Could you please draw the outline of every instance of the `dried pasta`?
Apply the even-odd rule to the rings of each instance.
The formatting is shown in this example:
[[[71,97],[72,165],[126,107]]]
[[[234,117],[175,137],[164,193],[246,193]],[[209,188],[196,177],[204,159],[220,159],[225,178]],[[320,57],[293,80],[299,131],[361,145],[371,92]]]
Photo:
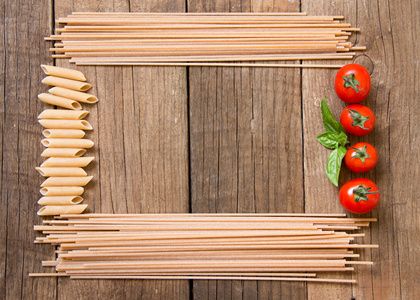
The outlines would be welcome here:
[[[86,103],[90,103],[90,104],[98,102],[98,98],[94,95],[76,91],[60,87],[54,87],[50,89],[49,88],[49,93],[53,94],[54,95],[63,97],[81,102]]]
[[[47,148],[42,152],[41,156],[44,157],[79,157],[83,155],[86,151],[85,149],[73,148]]]
[[[66,214],[79,214],[83,212],[86,209],[87,205],[85,204],[78,204],[80,205],[75,205],[55,206],[45,206],[40,209],[37,214],[41,216],[55,215]]]
[[[84,120],[61,120],[45,119],[41,119],[37,121],[43,126],[48,129],[77,129],[88,130],[92,130],[93,128],[88,121]]]
[[[38,200],[38,204],[41,205],[71,205],[80,204],[83,200],[83,198],[79,196],[44,196]]]
[[[84,191],[84,187],[74,186],[60,186],[56,187],[43,187],[40,189],[40,193],[44,196],[78,196],[82,195]]]
[[[88,139],[44,139],[40,142],[46,147],[55,148],[75,148],[73,147],[80,148],[89,148],[93,147],[94,143],[94,142]]]
[[[45,109],[38,117],[38,119],[55,119],[76,120],[80,120],[84,118],[88,115],[89,112],[87,111],[64,110],[60,109]]]
[[[55,187],[74,186],[80,186],[80,187],[84,186],[90,182],[93,177],[94,176],[85,176],[83,177],[50,177],[44,181],[41,185],[41,187]]]
[[[42,132],[42,134],[47,138],[67,138],[71,139],[82,138],[85,136],[85,132],[83,130],[77,129],[47,129]]]
[[[93,157],[77,157],[73,158],[57,157],[50,157],[41,164],[41,167],[85,167],[95,158]]]
[[[75,110],[80,110],[83,108],[82,107],[79,102],[69,99],[57,96],[47,93],[42,93],[38,95],[38,97],[42,102],[70,109]]]
[[[83,92],[89,90],[92,86],[91,84],[74,80],[59,77],[53,76],[46,76],[42,81],[42,83],[48,85],[52,86],[56,86],[65,88],[78,91],[82,91]]]
[[[41,65],[41,68],[47,76],[48,75],[55,76],[70,79],[81,81],[86,81],[86,78],[82,72],[76,70],[54,66],[46,65]]]
[[[82,177],[87,176],[87,174],[82,168],[78,167],[37,167],[36,169],[42,176],[47,177]]]

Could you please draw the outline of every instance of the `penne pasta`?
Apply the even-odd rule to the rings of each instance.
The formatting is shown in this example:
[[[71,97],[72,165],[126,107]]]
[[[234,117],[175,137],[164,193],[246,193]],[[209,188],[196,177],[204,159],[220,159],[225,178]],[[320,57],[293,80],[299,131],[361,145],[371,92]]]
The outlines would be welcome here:
[[[83,130],[75,129],[47,129],[42,132],[42,134],[47,138],[69,138],[71,139],[82,138],[85,136],[85,132]]]
[[[44,196],[49,196],[47,197],[54,196],[78,196],[82,195],[84,191],[84,187],[74,186],[62,186],[60,187],[45,187],[41,188],[40,193]]]
[[[63,97],[81,102],[86,103],[90,103],[90,104],[98,102],[98,98],[94,95],[76,91],[60,87],[52,87],[54,88],[49,89],[49,93],[50,93],[57,96]]]
[[[55,148],[75,148],[73,147],[80,148],[89,148],[93,147],[94,143],[94,142],[88,139],[44,139],[40,142],[46,147]]]
[[[84,186],[89,183],[93,176],[86,176],[82,177],[50,177],[44,181],[41,185],[41,187],[53,187],[74,186]]]
[[[41,82],[44,84],[52,86],[56,86],[65,88],[78,91],[82,91],[83,92],[89,90],[92,86],[91,84],[74,80],[59,77],[53,76],[46,76]]]
[[[47,177],[83,177],[87,176],[87,174],[82,168],[78,167],[37,167],[36,169],[42,176]]]
[[[45,119],[41,119],[37,121],[43,126],[48,129],[78,129],[87,130],[91,130],[94,128],[85,120],[61,120]]]
[[[80,204],[83,200],[83,198],[79,196],[46,196],[39,199],[38,204],[41,205],[71,205]]]
[[[38,117],[38,119],[58,119],[75,120],[79,120],[85,118],[88,114],[90,112],[86,111],[64,110],[58,109],[45,109]]]
[[[71,148],[47,148],[42,152],[41,156],[44,157],[79,157],[83,155],[86,151],[85,149]]]
[[[85,204],[81,204],[77,205],[71,205],[51,206],[45,206],[40,209],[37,214],[41,216],[59,215],[62,214],[79,214],[83,212],[86,209],[87,205]]]
[[[72,69],[53,66],[47,65],[41,65],[41,68],[47,76],[48,75],[55,76],[70,79],[81,81],[86,81],[86,79],[83,73],[79,71]]]
[[[47,93],[42,93],[38,95],[38,97],[42,102],[70,109],[75,110],[80,110],[83,108],[82,107],[79,102],[78,102],[74,100],[57,96]]]
[[[55,157],[50,157],[41,164],[41,167],[85,167],[95,158],[93,157],[77,157],[73,158]]]

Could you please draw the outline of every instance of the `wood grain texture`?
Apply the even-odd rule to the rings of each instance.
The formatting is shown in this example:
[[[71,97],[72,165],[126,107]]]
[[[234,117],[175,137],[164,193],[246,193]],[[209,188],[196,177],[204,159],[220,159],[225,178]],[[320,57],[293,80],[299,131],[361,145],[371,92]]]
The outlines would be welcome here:
[[[0,10],[0,92],[2,171],[0,175],[1,202],[0,221],[0,299],[325,299],[415,299],[420,293],[417,279],[420,275],[419,241],[420,237],[419,205],[420,193],[416,188],[420,174],[419,109],[419,65],[420,49],[418,39],[420,12],[419,1],[308,1],[249,1],[243,0],[137,1],[14,1],[4,0]],[[373,132],[362,138],[350,137],[351,143],[366,141],[375,146],[379,154],[379,164],[371,171],[362,175],[352,174],[343,166],[339,183],[362,176],[375,180],[381,191],[381,202],[373,212],[366,215],[378,218],[363,238],[365,243],[379,244],[379,249],[361,251],[361,259],[374,261],[373,267],[357,266],[355,273],[333,276],[358,280],[356,285],[246,281],[70,280],[66,278],[27,278],[28,272],[43,272],[41,261],[53,258],[52,248],[33,244],[35,236],[31,226],[42,221],[36,215],[41,179],[33,168],[41,163],[41,129],[35,119],[45,106],[36,99],[36,95],[47,90],[40,82],[44,75],[38,65],[52,63],[48,49],[51,44],[43,41],[43,37],[49,35],[53,18],[65,16],[73,11],[269,12],[301,10],[311,15],[345,15],[345,21],[362,29],[350,40],[368,49],[354,60],[368,68],[372,78],[372,92],[364,103],[376,113],[376,126]],[[323,132],[319,104],[325,96],[336,118],[345,106],[336,96],[333,88],[334,70],[189,67],[78,67],[93,86],[91,93],[98,95],[100,101],[94,105],[82,104],[90,112],[88,119],[95,129],[86,135],[97,144],[86,155],[97,157],[85,170],[96,178],[87,187],[84,196],[91,212],[139,213],[147,212],[344,212],[337,198],[339,190],[328,181],[324,169],[330,151],[319,145],[315,137]],[[64,60],[56,60],[57,65],[75,67]]]
[[[96,156],[95,162],[85,170],[95,178],[86,188],[84,195],[85,203],[89,204],[89,211],[109,213],[139,213],[188,212],[188,148],[186,68],[130,67],[78,67],[94,87],[90,92],[98,96],[99,102],[93,105],[84,105],[90,113],[87,119],[95,129],[85,137],[92,139],[97,144],[86,155]],[[189,282],[177,280],[160,281],[148,280],[141,281],[123,280],[100,280],[88,281],[59,278],[59,299],[90,299],[96,297],[103,299],[154,299],[159,298],[184,299],[189,297]],[[117,1],[112,2],[80,1],[72,3],[65,1],[55,1],[55,18],[62,17],[75,11],[185,11],[184,3],[180,1],[169,1],[166,7],[164,2],[152,2],[132,1],[128,3]],[[76,67],[63,60],[58,60],[59,64],[68,67]],[[79,293],[72,295],[73,289]]]
[[[32,229],[34,224],[40,222],[36,216],[39,184],[41,179],[34,174],[34,169],[40,161],[41,146],[39,136],[39,128],[36,121],[37,114],[41,112],[43,107],[37,100],[37,95],[40,91],[40,70],[39,65],[43,63],[51,63],[47,47],[42,40],[43,35],[50,34],[49,21],[49,3],[45,1],[29,1],[19,4],[14,1],[3,1],[1,12],[1,61],[0,65],[1,73],[0,91],[1,97],[0,109],[2,117],[1,126],[2,170],[1,181],[0,242],[0,299],[23,299],[32,297],[40,299],[50,299],[56,297],[56,282],[53,277],[46,280],[30,280],[27,273],[42,270],[39,261],[53,256],[53,249],[43,248],[33,244],[36,235]]]
[[[300,88],[300,70],[252,68],[220,68],[203,67],[189,68],[190,90],[190,115],[191,199],[191,212],[303,212],[302,138]],[[287,299],[306,299],[306,283],[274,282],[256,282],[194,281],[193,294],[195,299],[241,298],[248,299],[275,299],[281,295]],[[244,1],[188,1],[189,12],[236,12],[299,11],[299,2],[289,2],[286,9],[283,4],[264,1],[255,3]]]
[[[364,251],[362,257],[376,261],[372,268],[359,266],[354,274],[359,283],[353,286],[331,285],[308,285],[308,294],[310,299],[317,299],[326,295],[334,295],[334,299],[411,299],[419,290],[411,280],[418,273],[419,261],[418,251],[411,247],[408,236],[414,237],[413,233],[419,225],[418,210],[415,199],[418,195],[413,188],[419,168],[418,164],[418,149],[411,137],[419,134],[408,124],[415,124],[410,120],[418,120],[418,116],[408,103],[415,101],[419,83],[415,81],[419,68],[415,65],[408,67],[418,52],[409,32],[416,32],[416,25],[408,26],[409,21],[400,18],[405,14],[408,19],[415,18],[418,11],[409,1],[393,7],[386,1],[365,3],[364,5],[351,5],[338,2],[331,5],[330,1],[325,1],[323,6],[309,1],[302,1],[302,10],[317,13],[344,15],[347,21],[361,28],[362,32],[355,37],[352,42],[367,46],[367,51],[356,58],[355,62],[363,65],[371,72],[372,90],[368,98],[363,103],[372,109],[376,116],[376,127],[372,133],[362,138],[350,137],[351,144],[362,141],[368,142],[375,146],[379,155],[378,165],[371,171],[362,175],[351,174],[344,166],[340,178],[340,184],[354,178],[365,177],[375,181],[381,190],[381,203],[372,213],[366,215],[378,218],[378,222],[366,234],[365,241],[379,244],[379,250]],[[326,97],[333,113],[338,118],[345,105],[337,97],[331,85],[327,86],[324,82],[332,82],[336,72],[324,70],[315,74],[313,70],[304,70],[302,78],[304,106],[305,184],[306,212],[332,211],[337,212],[342,210],[338,201],[332,203],[330,199],[337,199],[338,189],[330,185],[321,166],[325,166],[330,150],[320,147],[315,136],[323,132],[319,106],[322,97]],[[401,251],[406,251],[404,257],[410,256],[409,260],[401,259]],[[409,261],[418,263],[402,266]],[[403,92],[403,87],[408,87],[408,93]],[[404,58],[399,53],[408,53]],[[408,144],[402,147],[401,141]],[[411,192],[407,193],[406,185]],[[410,166],[411,161],[417,162]],[[324,195],[321,200],[318,195]]]

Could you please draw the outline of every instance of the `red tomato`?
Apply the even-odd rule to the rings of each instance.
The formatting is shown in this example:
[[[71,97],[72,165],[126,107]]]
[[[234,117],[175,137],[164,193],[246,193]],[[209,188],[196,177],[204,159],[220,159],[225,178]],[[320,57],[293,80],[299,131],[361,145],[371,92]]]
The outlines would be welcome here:
[[[341,100],[347,103],[358,103],[364,100],[368,95],[370,91],[371,87],[371,82],[369,73],[363,66],[356,64],[349,64],[342,67],[338,72],[335,79],[335,89],[338,96]]]
[[[342,186],[339,193],[339,198],[340,202],[345,209],[353,213],[360,214],[366,213],[370,211],[376,207],[379,202],[380,196],[378,188],[375,183],[368,179],[364,178],[360,178],[349,181]]]
[[[373,111],[367,107],[359,104],[353,104],[346,107],[342,112],[340,116],[340,122],[346,131],[350,134],[357,136],[362,136],[366,135],[371,132],[374,127],[375,123],[375,117]]]
[[[349,148],[344,158],[344,161],[347,167],[352,171],[357,173],[361,173],[366,172],[372,169],[377,163],[378,159],[378,155],[376,150],[373,146],[368,143],[360,142],[362,143],[357,143]]]

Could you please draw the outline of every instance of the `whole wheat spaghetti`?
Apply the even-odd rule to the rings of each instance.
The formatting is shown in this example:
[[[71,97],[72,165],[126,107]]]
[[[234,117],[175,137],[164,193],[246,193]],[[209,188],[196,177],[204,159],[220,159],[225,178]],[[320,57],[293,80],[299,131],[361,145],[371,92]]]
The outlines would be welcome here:
[[[47,40],[55,41],[54,47],[50,49],[54,58],[69,58],[71,62],[81,65],[138,65],[201,66],[288,67],[335,68],[342,66],[335,64],[285,64],[267,63],[253,64],[248,62],[256,61],[263,62],[285,60],[299,61],[316,60],[330,60],[353,59],[355,52],[366,48],[354,45],[348,40],[352,33],[360,30],[347,23],[341,22],[343,16],[309,16],[304,13],[137,13],[87,13],[74,13],[57,21],[60,26]]]
[[[56,260],[44,261],[43,266],[55,267],[56,273],[31,274],[31,276],[65,276],[82,279],[179,279],[260,280],[354,283],[354,279],[330,278],[314,278],[318,272],[348,272],[354,270],[354,265],[371,265],[373,262],[357,260],[360,256],[356,249],[378,248],[374,245],[356,243],[356,239],[361,238],[365,234],[353,232],[377,220],[370,218],[345,218],[340,215],[316,214],[124,214],[77,214],[57,216],[54,220],[44,220],[43,225],[34,226],[34,230],[44,233],[34,242],[58,245]]]

